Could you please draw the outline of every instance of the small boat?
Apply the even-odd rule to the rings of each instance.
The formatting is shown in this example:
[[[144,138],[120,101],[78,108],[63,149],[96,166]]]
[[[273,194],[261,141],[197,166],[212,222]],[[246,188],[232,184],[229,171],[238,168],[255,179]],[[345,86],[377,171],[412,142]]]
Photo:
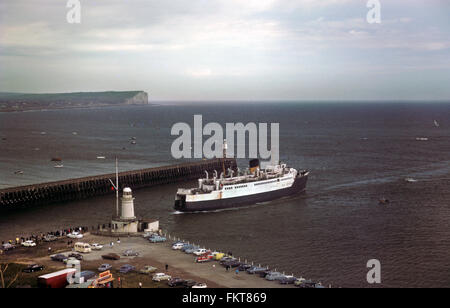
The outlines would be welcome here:
[[[53,162],[61,162],[62,160],[62,159],[58,157],[55,157],[50,160]]]
[[[104,156],[97,156],[97,159],[106,159],[106,157]]]
[[[130,142],[131,144],[135,145],[136,144],[136,140],[135,142],[134,140]]]
[[[63,165],[55,165],[54,168],[62,168],[65,166]]]
[[[389,204],[390,202],[391,201],[385,198],[383,198],[379,200],[379,204],[382,205]]]
[[[24,172],[20,170],[16,171],[13,173],[17,175],[22,175]]]
[[[428,141],[429,139],[430,138],[422,137],[418,137],[417,136],[416,141]]]
[[[436,120],[434,120],[434,123],[435,127],[440,127],[440,125],[438,121]]]
[[[46,135],[48,133],[44,132],[39,133],[42,135]]]
[[[405,181],[411,183],[419,182],[415,179],[411,178],[410,178],[406,178]]]
[[[72,132],[73,135],[78,135],[78,133],[76,132]]]

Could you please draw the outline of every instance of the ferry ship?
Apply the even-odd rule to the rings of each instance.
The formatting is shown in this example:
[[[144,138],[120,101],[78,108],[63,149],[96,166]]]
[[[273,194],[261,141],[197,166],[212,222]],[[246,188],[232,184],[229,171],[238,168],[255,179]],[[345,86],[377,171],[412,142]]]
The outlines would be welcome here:
[[[301,193],[305,191],[309,172],[305,170],[299,171],[284,164],[269,166],[264,169],[260,169],[259,164],[259,160],[255,159],[250,161],[249,169],[243,174],[237,174],[234,177],[234,171],[229,168],[227,176],[224,171],[219,178],[216,170],[211,178],[205,170],[206,177],[198,180],[198,187],[190,189],[178,189],[175,199],[175,210],[182,212],[193,212],[210,211],[247,206],[258,203],[274,200],[283,197]]]

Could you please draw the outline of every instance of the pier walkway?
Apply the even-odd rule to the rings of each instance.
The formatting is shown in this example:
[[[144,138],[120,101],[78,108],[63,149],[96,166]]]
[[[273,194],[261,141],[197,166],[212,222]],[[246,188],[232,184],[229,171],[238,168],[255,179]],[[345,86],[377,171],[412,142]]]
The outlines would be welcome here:
[[[6,208],[47,204],[77,200],[114,193],[109,179],[115,181],[115,174],[102,175],[33,185],[2,189],[0,191],[0,208]],[[230,168],[234,170],[237,168],[236,159],[213,159],[153,168],[123,172],[119,173],[119,177],[120,189],[127,187],[134,189],[184,181],[193,180],[204,176],[204,171],[212,172],[216,170],[220,173],[223,167],[222,163],[224,161],[226,169]]]

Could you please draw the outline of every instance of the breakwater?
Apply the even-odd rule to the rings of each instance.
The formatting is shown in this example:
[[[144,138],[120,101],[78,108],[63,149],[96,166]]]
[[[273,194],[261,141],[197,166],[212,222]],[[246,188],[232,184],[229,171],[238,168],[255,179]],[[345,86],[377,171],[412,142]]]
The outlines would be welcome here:
[[[102,175],[40,184],[9,188],[0,190],[0,208],[8,208],[22,206],[30,206],[78,200],[114,193],[109,179],[115,181],[115,174]],[[205,170],[209,172],[218,171],[222,170],[224,162],[226,168],[236,169],[236,159],[213,159],[167,166],[123,172],[119,173],[119,179],[120,189],[127,187],[135,189],[183,181],[193,180],[203,176]]]

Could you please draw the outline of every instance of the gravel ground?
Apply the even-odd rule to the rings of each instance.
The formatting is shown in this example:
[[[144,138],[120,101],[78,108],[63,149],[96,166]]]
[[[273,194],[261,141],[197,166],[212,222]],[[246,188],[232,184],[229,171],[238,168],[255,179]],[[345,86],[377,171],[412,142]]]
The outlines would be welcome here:
[[[144,287],[166,287],[166,283],[155,283],[151,281],[151,275],[145,275],[136,273],[120,274],[116,271],[124,264],[131,264],[138,270],[148,265],[158,268],[157,272],[165,272],[165,265],[170,266],[167,273],[173,277],[179,277],[185,279],[192,279],[198,282],[205,282],[209,287],[238,288],[270,288],[287,287],[276,282],[271,282],[257,276],[241,272],[237,275],[234,270],[227,271],[216,261],[201,263],[194,262],[194,256],[186,254],[178,250],[172,250],[170,242],[153,244],[142,238],[137,237],[121,238],[121,244],[116,243],[116,239],[91,235],[86,235],[81,241],[89,243],[101,243],[105,247],[100,251],[95,251],[83,255],[84,259],[81,263],[82,270],[95,270],[102,263],[112,264],[114,277],[121,277],[123,287],[137,287],[140,281]],[[44,252],[44,248],[39,247],[30,249],[20,248],[4,257],[8,262],[25,263],[40,263],[49,268],[59,269],[64,268],[64,264],[52,261]],[[52,248],[53,252],[69,252],[64,241],[51,244],[59,249]],[[109,253],[118,253],[122,258],[116,261],[110,260],[105,260],[100,256]],[[131,249],[140,253],[138,257],[125,257],[121,254],[127,249]],[[109,246],[110,241],[114,241],[113,247]]]

